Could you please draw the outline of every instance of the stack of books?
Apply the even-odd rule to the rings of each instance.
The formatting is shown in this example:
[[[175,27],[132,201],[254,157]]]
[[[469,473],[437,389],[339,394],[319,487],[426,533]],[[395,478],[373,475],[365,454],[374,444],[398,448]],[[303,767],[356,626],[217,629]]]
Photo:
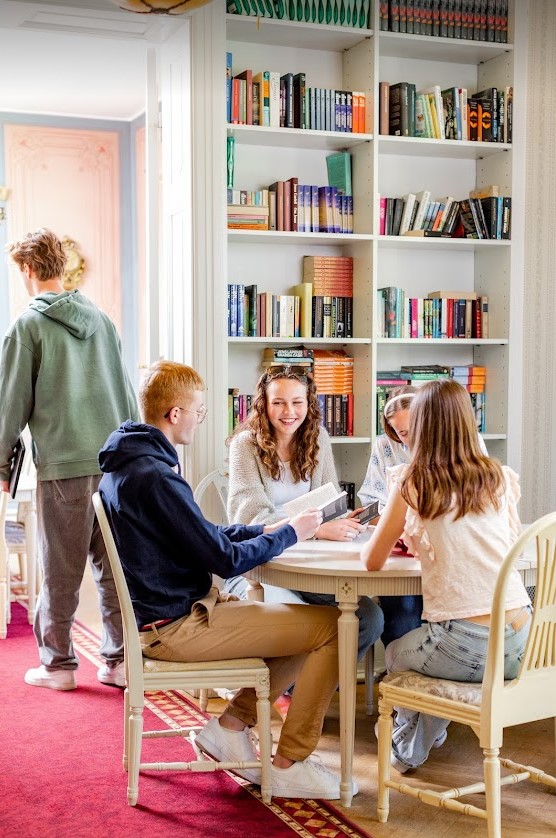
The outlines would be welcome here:
[[[313,374],[314,358],[313,350],[300,345],[292,347],[268,347],[263,350],[262,368],[267,371],[284,366],[290,366],[301,369],[308,374]]]
[[[336,350],[314,349],[314,377],[323,420],[323,424],[331,436],[353,436],[353,367],[354,359],[341,349]]]
[[[229,229],[269,230],[269,197],[268,190],[251,191],[247,190],[237,190],[228,188],[227,225]]]
[[[310,284],[312,291],[312,315],[311,332],[313,337],[353,337],[353,257],[319,256],[305,256],[303,263],[303,284]]]

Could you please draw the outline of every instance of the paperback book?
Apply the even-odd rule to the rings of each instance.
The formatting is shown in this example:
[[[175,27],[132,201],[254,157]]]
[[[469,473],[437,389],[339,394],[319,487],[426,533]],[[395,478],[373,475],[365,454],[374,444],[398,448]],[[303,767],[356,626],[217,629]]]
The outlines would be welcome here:
[[[347,512],[347,495],[346,490],[338,493],[333,483],[330,482],[293,500],[288,502],[283,505],[284,510],[289,517],[293,517],[309,509],[317,509],[323,512],[322,523],[332,520],[343,515]]]

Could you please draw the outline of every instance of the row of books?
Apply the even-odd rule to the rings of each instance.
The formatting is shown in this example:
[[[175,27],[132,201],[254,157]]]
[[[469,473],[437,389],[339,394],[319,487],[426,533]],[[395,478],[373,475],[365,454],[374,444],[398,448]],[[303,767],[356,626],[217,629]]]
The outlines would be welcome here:
[[[504,143],[511,143],[513,130],[513,86],[502,88],[490,87],[469,95],[467,89],[462,87],[451,87],[443,89],[438,84],[418,93],[415,83],[404,81],[393,84],[383,81],[379,83],[379,132],[384,135]]]
[[[367,94],[361,91],[348,91],[306,86],[306,73],[279,72],[266,70],[255,73],[249,68],[233,76],[232,53],[227,52],[226,93],[227,121],[231,124],[243,124],[279,128],[279,127],[355,133],[365,133],[370,130],[370,107],[367,114]]]
[[[443,291],[433,292],[426,298],[410,297],[403,289],[391,286],[377,290],[377,324],[380,338],[426,338],[437,339],[470,338],[484,339],[489,337],[489,300],[487,295],[478,295],[473,292]]]
[[[292,293],[278,295],[271,292],[258,292],[257,285],[228,284],[228,337],[337,338],[353,337],[353,300],[351,296],[313,295],[313,284],[304,282],[292,287]]]
[[[299,184],[297,176],[284,181],[276,181],[268,187],[269,199],[268,229],[280,231],[334,233],[353,234],[353,199],[351,195],[341,194],[337,187]]]
[[[268,189],[253,191],[228,188],[227,193],[227,225],[229,229],[250,229],[269,230],[269,193]]]
[[[379,0],[380,30],[442,37],[493,42],[507,42],[508,28],[508,0]]]
[[[475,415],[478,431],[482,433],[486,431],[485,395],[486,383],[486,367],[477,365],[463,365],[447,366],[437,365],[415,366],[406,365],[397,370],[377,371],[376,390],[376,415],[377,419],[376,428],[376,434],[382,433],[382,426],[381,419],[387,399],[393,390],[399,386],[408,385],[415,387],[421,386],[429,381],[441,378],[451,378],[459,383],[468,391]]]
[[[379,235],[438,236],[502,240],[511,238],[511,197],[494,194],[485,195],[484,192],[497,192],[497,189],[474,190],[467,199],[457,200],[451,195],[432,201],[430,190],[424,190],[419,193],[408,193],[401,197],[391,197],[379,196]],[[475,194],[485,196],[475,198]]]
[[[295,0],[295,2],[288,0],[227,0],[226,7],[228,13],[249,16],[274,18],[327,25],[333,25],[364,29],[369,27],[369,0]]]

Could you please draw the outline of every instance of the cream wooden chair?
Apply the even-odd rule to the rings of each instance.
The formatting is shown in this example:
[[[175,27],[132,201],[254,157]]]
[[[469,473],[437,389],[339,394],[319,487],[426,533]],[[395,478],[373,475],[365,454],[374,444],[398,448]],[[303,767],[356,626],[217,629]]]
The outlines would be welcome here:
[[[500,787],[527,779],[556,788],[556,778],[538,769],[498,757],[505,727],[556,717],[556,512],[541,518],[525,530],[506,556],[499,574],[493,600],[490,636],[483,684],[471,684],[428,677],[415,672],[395,673],[386,677],[379,687],[378,762],[379,775],[378,816],[379,822],[386,822],[389,812],[389,789],[394,789],[431,805],[487,820],[489,838],[501,838],[501,806]],[[483,765],[484,781],[442,792],[410,786],[405,777],[402,783],[390,779],[390,764],[393,710],[400,706],[471,726],[477,736],[484,755]],[[504,652],[505,593],[510,572],[527,544],[536,539],[537,571],[536,595],[530,632],[521,668],[516,680],[503,682]],[[456,797],[485,792],[486,808],[482,808],[460,802]],[[501,778],[501,764],[512,773]]]
[[[201,507],[205,499],[205,495],[213,489],[212,494],[216,496],[221,506],[218,513],[221,515],[222,523],[228,524],[227,508],[228,490],[228,475],[220,470],[214,470],[207,475],[202,479],[194,490],[193,497],[196,503]]]
[[[130,805],[136,805],[138,797],[139,771],[144,770],[167,770],[205,772],[243,767],[249,768],[260,767],[262,777],[261,792],[264,802],[271,801],[271,737],[269,691],[270,685],[268,668],[261,658],[234,659],[193,663],[182,663],[150,660],[142,656],[139,636],[129,592],[115,543],[100,495],[94,493],[93,503],[105,543],[116,586],[123,620],[126,685],[124,696],[124,738],[123,765],[128,774],[127,800]],[[143,718],[144,696],[146,692],[172,690],[190,691],[197,688],[205,689],[216,684],[227,685],[234,688],[253,688],[256,692],[260,755],[260,762],[221,763],[206,759],[201,754],[199,759],[188,762],[170,762],[140,763],[142,739],[173,736],[186,737],[200,727],[143,732]]]

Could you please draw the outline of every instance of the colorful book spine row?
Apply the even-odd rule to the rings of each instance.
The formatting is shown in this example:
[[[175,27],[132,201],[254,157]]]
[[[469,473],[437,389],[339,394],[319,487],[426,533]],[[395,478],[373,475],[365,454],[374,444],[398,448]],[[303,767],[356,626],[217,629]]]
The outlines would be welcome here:
[[[352,297],[325,295],[312,295],[312,286],[308,283],[303,283],[303,293],[277,295],[270,292],[257,292],[257,285],[228,284],[228,337],[327,338],[341,338],[352,337],[353,305]]]
[[[435,85],[419,93],[414,83],[404,81],[393,84],[383,81],[379,85],[379,132],[383,135],[501,143],[511,143],[513,131],[513,87],[509,86],[502,89],[492,87],[469,95],[467,88],[453,87],[442,89],[440,85]]]
[[[353,199],[351,195],[343,195],[337,187],[299,184],[298,178],[294,177],[284,181],[277,181],[269,186],[269,229],[279,231],[330,233],[340,233],[349,234],[353,233]]]
[[[441,298],[410,298],[402,288],[388,287],[379,290],[377,296],[377,321],[380,337],[389,338],[472,339],[488,339],[488,297],[483,295],[465,299],[445,297]]]
[[[228,391],[228,434],[232,434],[235,429],[246,419],[252,403],[253,395],[240,394],[239,388],[230,388]]]
[[[226,7],[228,13],[246,16],[264,17],[326,25],[333,25],[364,29],[369,28],[369,0],[227,0]]]
[[[226,106],[228,123],[278,128],[310,129],[352,133],[366,133],[371,131],[372,121],[370,99],[364,91],[349,91],[307,86],[305,73],[281,73],[265,69],[255,74],[252,69],[246,69],[239,73],[233,73],[233,54],[228,52],[226,72]]]
[[[227,225],[229,229],[242,229],[269,230],[269,195],[268,190],[251,191],[245,190],[239,190],[228,188],[227,219]]]
[[[379,234],[395,236],[439,236],[443,237],[503,240],[511,238],[511,197],[494,195],[457,200],[450,196],[431,201],[431,191],[425,190],[417,194],[411,193],[396,198],[379,196]]]
[[[379,26],[381,30],[386,31],[470,40],[506,43],[508,34],[508,0],[379,0]]]
[[[354,401],[352,393],[342,394],[326,394],[318,393],[317,396],[321,412],[323,426],[325,427],[329,435],[335,437],[349,437],[353,436],[353,423]]]

